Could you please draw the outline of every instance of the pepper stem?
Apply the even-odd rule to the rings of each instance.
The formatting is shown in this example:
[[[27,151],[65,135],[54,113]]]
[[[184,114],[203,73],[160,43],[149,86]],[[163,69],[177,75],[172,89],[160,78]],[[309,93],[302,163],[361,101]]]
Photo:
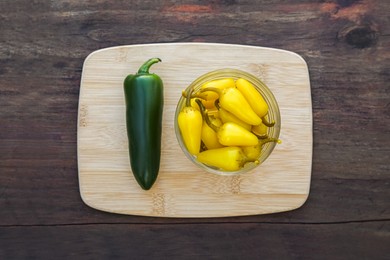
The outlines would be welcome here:
[[[218,111],[220,109],[219,100],[220,99],[216,99],[214,103],[214,104]]]
[[[259,140],[260,145],[262,146],[267,143],[271,142],[275,142],[279,144],[283,143],[282,142],[280,139],[274,138],[269,138],[265,139]]]
[[[208,91],[211,91],[216,92],[220,97],[222,93],[222,90],[214,87],[206,87],[208,88],[204,88],[199,91],[200,93]]]
[[[141,66],[138,71],[138,74],[148,74],[149,72],[150,67],[154,64],[162,61],[161,60],[160,58],[152,58],[148,60],[142,65]]]
[[[216,132],[220,129],[219,128],[213,124],[212,123],[210,120],[210,119],[203,104],[200,99],[195,99],[196,102],[199,106],[202,116],[204,119],[206,123],[210,128]]]
[[[273,127],[275,125],[275,121],[269,122],[268,121],[265,117],[265,116],[260,119],[262,119],[262,123],[268,127]]]
[[[191,105],[191,96],[193,92],[193,88],[189,88],[186,93],[184,90],[182,93],[183,97],[187,98],[186,99],[186,107],[190,107]]]
[[[267,139],[269,137],[268,134],[259,135],[254,133],[255,132],[253,132],[258,138],[259,139]]]

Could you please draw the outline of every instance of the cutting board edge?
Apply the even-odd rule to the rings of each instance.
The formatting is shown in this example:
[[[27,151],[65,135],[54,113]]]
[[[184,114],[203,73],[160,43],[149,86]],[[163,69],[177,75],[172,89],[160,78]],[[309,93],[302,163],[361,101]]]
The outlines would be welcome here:
[[[310,77],[306,61],[299,54],[286,50],[272,48],[247,45],[218,43],[151,43],[147,44],[125,45],[109,47],[97,50],[89,54],[84,61],[83,68],[83,72],[88,60],[97,53],[107,50],[125,48],[131,48],[145,46],[159,46],[176,45],[186,46],[191,45],[216,46],[220,45],[227,46],[231,46],[245,48],[264,49],[287,53],[294,55],[300,59],[306,68],[308,84],[307,88],[310,104],[310,127],[312,135],[313,124],[312,101],[311,94]],[[255,215],[270,214],[289,211],[297,209],[306,203],[309,195],[311,178],[311,170],[307,173],[309,180],[307,184],[308,190],[304,199],[295,205],[281,210],[275,210],[268,212],[256,212],[254,211],[250,213],[240,214],[235,214],[225,215],[219,214],[196,216],[194,218],[203,218],[226,217],[244,216]],[[78,172],[81,200],[88,206],[94,209],[106,212],[117,214],[152,217],[179,218],[192,218],[195,216],[178,215],[172,216],[140,214],[117,212],[114,210],[109,210],[94,204],[91,200],[90,202],[82,190],[82,183],[80,179],[80,166]],[[82,99],[80,98],[79,101],[77,125],[77,145],[80,141],[79,130],[82,117],[81,115],[82,111]],[[80,86],[80,97],[83,95],[84,73],[82,75]],[[311,136],[311,156],[312,158],[313,146],[313,136]],[[78,144],[77,155],[78,159],[80,152]],[[312,160],[310,166],[312,168]]]
[[[89,59],[98,53],[109,50],[124,48],[134,48],[148,46],[188,46],[193,45],[193,46],[197,45],[202,46],[220,46],[246,48],[260,49],[280,52],[295,56],[301,60],[302,64],[304,64],[308,73],[308,66],[306,60],[299,54],[295,52],[288,50],[275,48],[271,47],[267,47],[252,45],[237,44],[223,43],[212,42],[208,43],[188,42],[182,42],[178,43],[154,43],[138,44],[130,45],[132,44],[124,45],[120,45],[114,46],[98,49],[88,54],[84,60],[83,65],[83,70]],[[309,85],[310,87],[310,82]]]
[[[96,210],[112,214],[116,214],[129,216],[148,217],[159,218],[180,219],[200,218],[204,219],[209,218],[221,218],[240,217],[244,217],[260,215],[265,215],[274,214],[292,211],[296,210],[300,208],[308,201],[309,193],[301,195],[305,195],[297,204],[290,207],[286,207],[282,209],[269,211],[257,211],[253,210],[253,212],[249,213],[237,214],[197,214],[199,215],[193,214],[189,215],[183,214],[170,214],[164,215],[139,213],[118,211],[108,209],[95,205],[87,200],[83,193],[84,192],[80,192],[80,196],[84,204],[93,209]]]

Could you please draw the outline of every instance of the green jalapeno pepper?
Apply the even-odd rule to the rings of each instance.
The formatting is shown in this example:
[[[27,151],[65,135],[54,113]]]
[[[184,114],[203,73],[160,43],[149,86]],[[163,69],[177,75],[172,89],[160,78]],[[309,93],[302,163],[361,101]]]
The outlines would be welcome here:
[[[126,105],[126,124],[129,143],[129,153],[132,172],[136,180],[141,187],[146,190],[150,189],[156,180],[159,171],[161,150],[162,117],[163,109],[163,83],[161,79],[158,75],[149,73],[149,68],[154,64],[161,61],[159,58],[152,58],[145,62],[139,69],[136,75],[128,75],[124,81],[124,89]]]

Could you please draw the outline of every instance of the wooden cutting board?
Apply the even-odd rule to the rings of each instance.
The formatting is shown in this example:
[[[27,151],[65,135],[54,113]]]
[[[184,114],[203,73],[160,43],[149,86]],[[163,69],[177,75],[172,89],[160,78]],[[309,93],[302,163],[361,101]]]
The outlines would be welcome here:
[[[224,44],[194,43],[171,43],[122,46],[99,50],[87,56],[83,68],[80,91],[78,123],[78,158],[80,191],[83,201],[92,208],[113,213],[136,215],[166,217],[222,217],[272,213],[292,210],[301,207],[308,197],[311,177],[312,157],[312,114],[310,84],[307,65],[299,55],[288,51],[260,47]],[[280,139],[284,142],[277,146],[269,158],[261,165],[251,172],[240,176],[218,176],[201,170],[188,160],[178,145],[173,126],[175,109],[182,91],[195,79],[205,73],[222,68],[230,68],[239,69],[255,75],[265,82],[274,94],[280,107],[282,121]],[[123,89],[123,81],[127,74],[134,74],[142,63],[152,57],[160,57],[162,62],[152,66],[151,71],[163,78],[165,101],[163,121],[161,167],[158,179],[150,191],[144,191],[137,185],[130,168],[125,123],[125,105]]]

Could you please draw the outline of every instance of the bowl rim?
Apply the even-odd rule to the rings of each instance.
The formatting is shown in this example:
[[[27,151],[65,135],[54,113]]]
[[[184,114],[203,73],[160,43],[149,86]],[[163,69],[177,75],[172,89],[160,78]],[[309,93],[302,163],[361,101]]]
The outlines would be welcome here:
[[[281,129],[281,118],[279,106],[273,93],[265,83],[257,77],[252,74],[242,70],[233,68],[221,68],[202,74],[194,80],[183,90],[186,91],[190,88],[199,88],[205,83],[209,81],[226,78],[234,78],[235,80],[242,77],[243,78],[250,81],[262,95],[270,108],[270,100],[272,104],[272,111],[275,110],[273,114],[275,114],[275,125],[273,129],[276,134],[271,137],[275,138],[279,138]],[[190,154],[186,148],[181,136],[180,130],[178,126],[177,119],[182,107],[185,102],[185,98],[182,95],[177,102],[175,113],[174,122],[175,135],[181,149],[185,155],[192,163],[210,173],[225,176],[231,176],[245,174],[250,172],[261,165],[272,153],[276,146],[275,142],[264,144],[262,151],[268,149],[266,154],[259,163],[251,162],[246,163],[240,170],[234,171],[224,171],[220,169],[216,169],[211,166],[206,165],[196,160],[196,156]],[[265,92],[265,95],[262,93]]]

